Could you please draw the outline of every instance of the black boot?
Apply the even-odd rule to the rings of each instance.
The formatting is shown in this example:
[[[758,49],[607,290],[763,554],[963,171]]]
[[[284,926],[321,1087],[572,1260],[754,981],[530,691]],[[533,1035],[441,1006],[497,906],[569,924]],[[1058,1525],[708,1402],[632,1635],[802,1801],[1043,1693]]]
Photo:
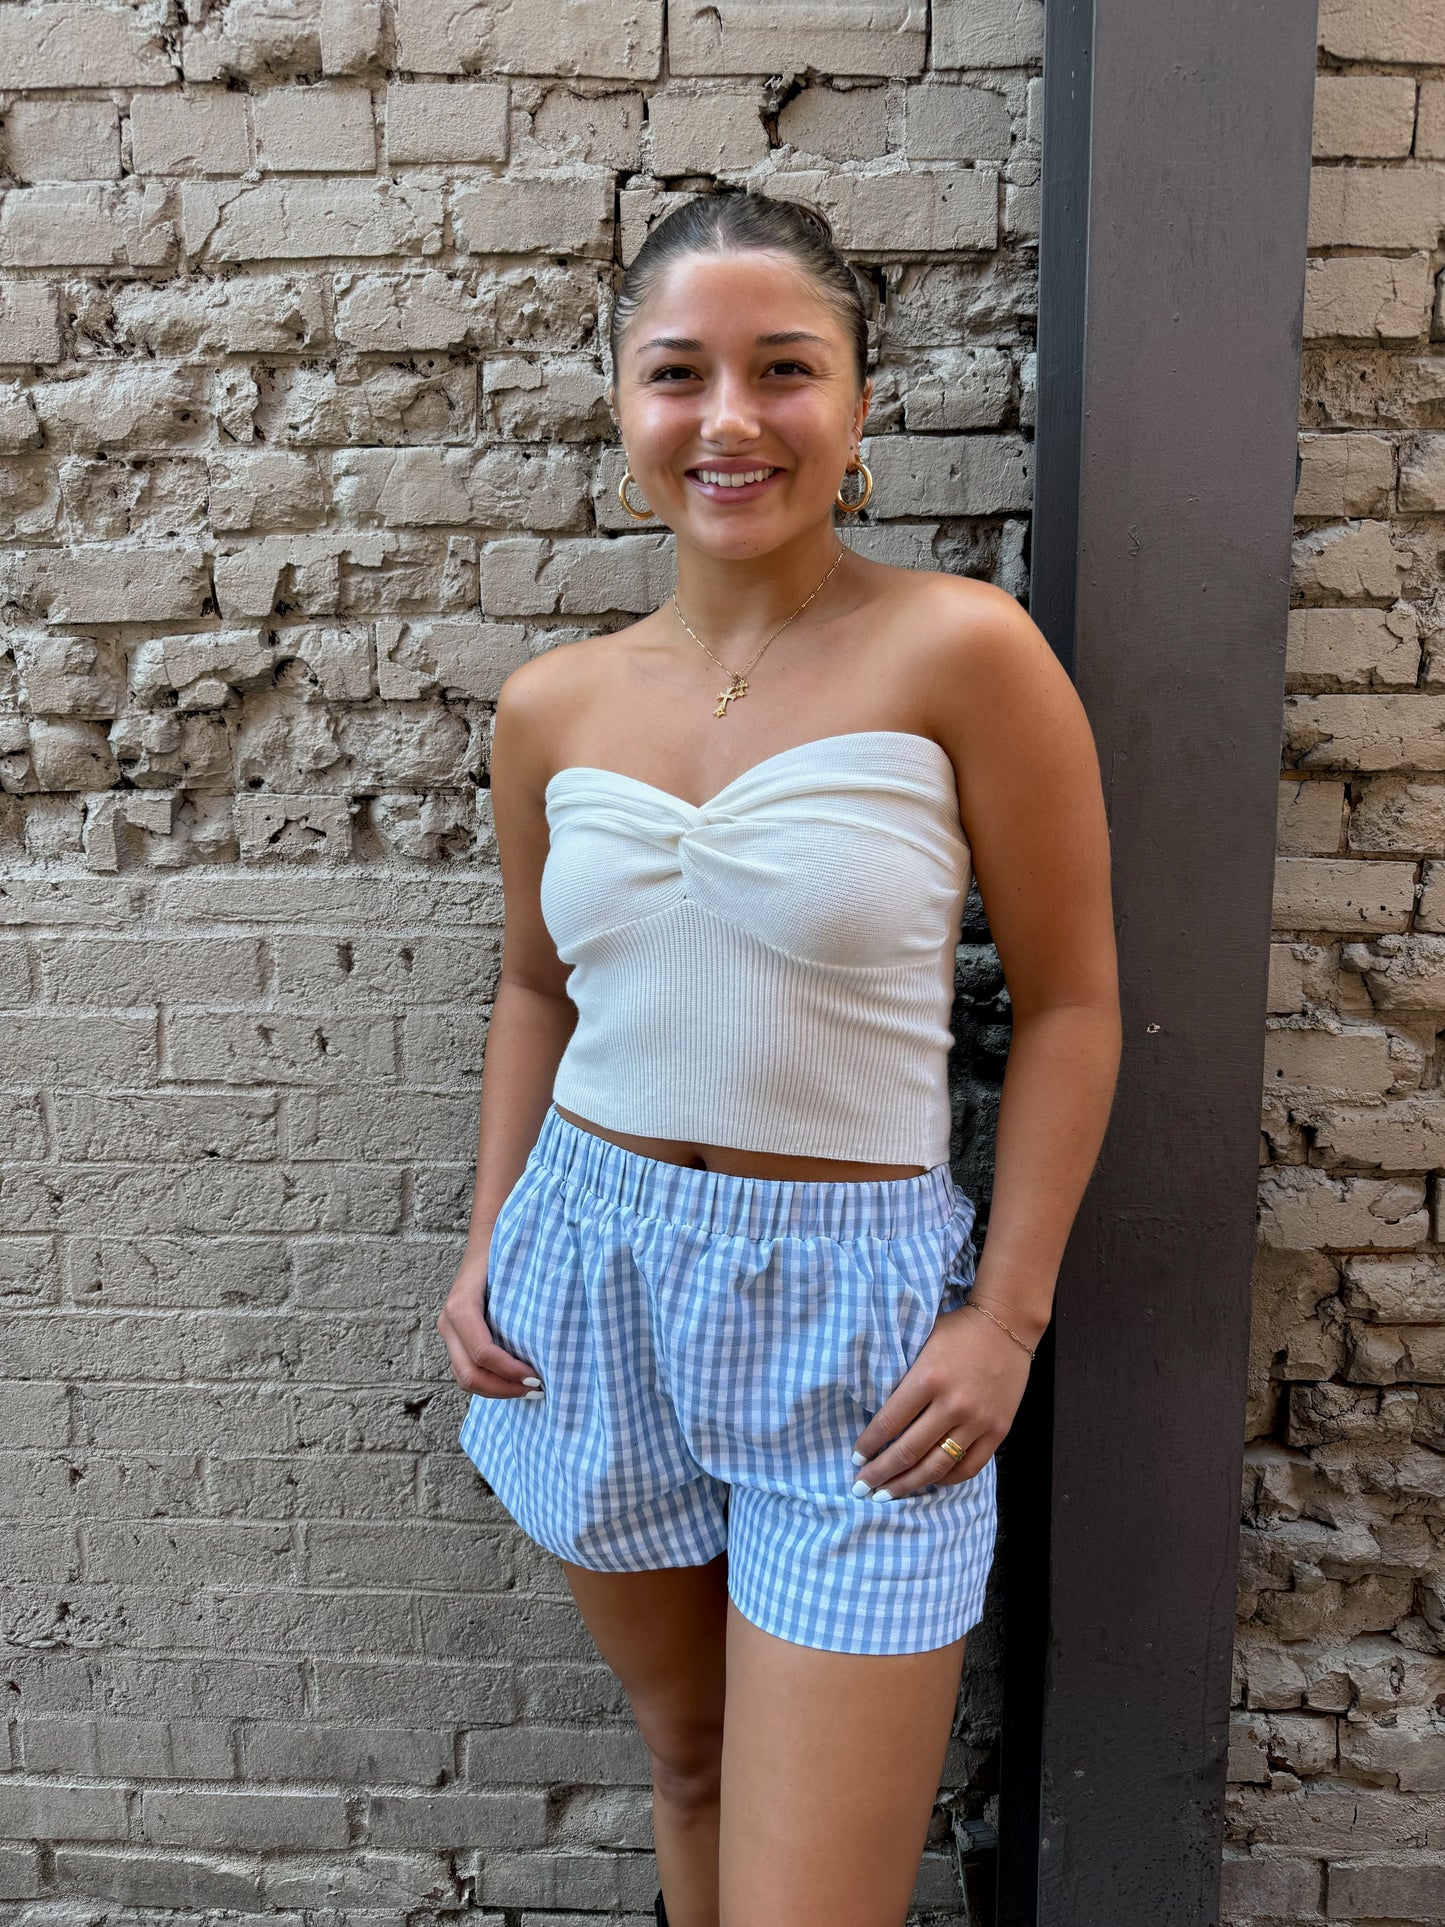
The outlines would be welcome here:
[[[662,1894],[659,1889],[655,1902],[655,1916],[657,1927],[669,1927],[667,1915]]]

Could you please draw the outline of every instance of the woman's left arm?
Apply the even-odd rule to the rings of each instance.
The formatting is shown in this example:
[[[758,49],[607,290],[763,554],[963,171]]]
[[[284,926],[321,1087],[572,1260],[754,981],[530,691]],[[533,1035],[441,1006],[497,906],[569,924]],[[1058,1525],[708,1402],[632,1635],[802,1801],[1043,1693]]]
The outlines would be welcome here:
[[[968,1303],[941,1317],[909,1371],[855,1442],[864,1484],[894,1497],[976,1476],[1006,1436],[1023,1395],[1033,1347],[1050,1320],[1057,1275],[1076,1214],[1104,1138],[1118,1074],[1121,1039],[1109,837],[1096,750],[1083,704],[1044,636],[1013,597],[984,583],[952,580],[942,591],[955,615],[937,649],[938,724],[958,776],[961,821],[1011,1001],[1012,1033],[998,1116],[993,1187],[987,1233]],[[948,1435],[967,1450],[956,1464],[937,1445]]]

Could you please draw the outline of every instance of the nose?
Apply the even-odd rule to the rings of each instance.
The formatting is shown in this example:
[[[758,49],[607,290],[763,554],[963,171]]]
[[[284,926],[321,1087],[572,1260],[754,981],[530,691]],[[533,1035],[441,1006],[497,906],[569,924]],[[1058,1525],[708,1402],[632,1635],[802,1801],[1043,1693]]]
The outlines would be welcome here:
[[[720,367],[709,386],[706,396],[701,428],[704,439],[721,449],[744,446],[757,438],[759,431],[758,415],[751,384],[742,373]]]

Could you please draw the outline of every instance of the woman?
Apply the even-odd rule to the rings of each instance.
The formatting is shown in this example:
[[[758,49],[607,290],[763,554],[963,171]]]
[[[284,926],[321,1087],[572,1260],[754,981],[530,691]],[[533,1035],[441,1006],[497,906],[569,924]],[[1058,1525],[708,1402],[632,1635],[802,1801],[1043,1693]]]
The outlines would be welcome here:
[[[656,227],[622,280],[612,325],[613,405],[629,465],[623,503],[676,535],[677,595],[630,628],[549,649],[507,677],[497,703],[491,781],[506,907],[503,966],[487,1039],[475,1201],[466,1251],[438,1324],[469,1406],[460,1442],[521,1528],[561,1560],[582,1617],[627,1694],[652,1760],[659,1921],[705,1927],[898,1927],[914,1889],[956,1705],[966,1634],[980,1617],[996,1531],[994,1454],[1013,1421],[1112,1099],[1120,1039],[1105,813],[1092,737],[1072,683],[1016,600],[983,582],[868,562],[843,546],[835,524],[872,486],[858,455],[869,399],[866,309],[821,216],[732,191],[689,202]],[[1014,1013],[986,1250],[974,1250],[974,1205],[950,1177],[947,1071],[955,951],[970,870],[977,875]]]

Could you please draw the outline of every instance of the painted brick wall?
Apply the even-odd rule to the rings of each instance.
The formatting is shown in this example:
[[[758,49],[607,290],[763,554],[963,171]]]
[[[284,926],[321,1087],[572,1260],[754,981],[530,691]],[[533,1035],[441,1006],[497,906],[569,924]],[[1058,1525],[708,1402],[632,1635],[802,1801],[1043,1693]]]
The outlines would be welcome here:
[[[0,5],[0,1370],[0,1912],[8,1919],[150,1922],[217,1908],[267,1920],[419,1923],[466,1910],[502,1927],[649,1915],[654,1882],[644,1753],[554,1565],[516,1531],[455,1445],[463,1408],[433,1322],[459,1257],[472,1185],[480,1057],[497,969],[502,904],[486,787],[490,715],[501,678],[532,651],[629,620],[671,589],[669,543],[620,515],[599,345],[619,267],[669,197],[722,176],[823,202],[877,297],[876,506],[848,538],[873,555],[984,576],[1027,595],[1042,8],[1022,0],[882,0],[817,7],[651,0],[280,0]],[[917,1902],[930,1921],[963,1921],[962,1863],[996,1816],[997,1592],[977,1635]],[[1007,1039],[1007,1002],[976,898],[960,950],[955,1165],[986,1216],[989,1138]]]
[[[1445,10],[1437,0],[1322,0],[1303,361],[1297,526],[1284,719],[1276,911],[1261,1155],[1260,1232],[1245,1480],[1224,1918],[1233,1923],[1439,1919],[1445,1912],[1445,1198],[1445,1055],[1445,277]]]

